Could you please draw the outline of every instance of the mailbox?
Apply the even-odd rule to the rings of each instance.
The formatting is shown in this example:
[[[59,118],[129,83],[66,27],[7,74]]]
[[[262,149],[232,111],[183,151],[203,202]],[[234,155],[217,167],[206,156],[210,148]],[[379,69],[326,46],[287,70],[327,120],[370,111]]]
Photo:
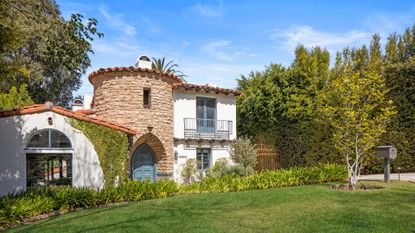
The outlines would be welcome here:
[[[379,146],[375,148],[377,156],[381,158],[390,159],[396,159],[397,157],[397,149],[393,146]]]
[[[390,160],[396,159],[397,157],[397,150],[394,146],[388,145],[390,146],[381,146],[375,147],[376,152],[377,156],[383,159],[384,161],[384,181],[389,183],[390,181]]]

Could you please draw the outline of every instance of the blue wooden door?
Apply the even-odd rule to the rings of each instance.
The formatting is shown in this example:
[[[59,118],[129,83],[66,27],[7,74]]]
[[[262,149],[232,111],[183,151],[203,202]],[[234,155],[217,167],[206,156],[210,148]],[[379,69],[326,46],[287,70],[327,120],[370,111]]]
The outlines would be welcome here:
[[[145,144],[143,144],[135,151],[132,160],[132,179],[135,180],[146,180],[155,181],[156,179],[156,167],[155,163],[154,156],[149,146]]]

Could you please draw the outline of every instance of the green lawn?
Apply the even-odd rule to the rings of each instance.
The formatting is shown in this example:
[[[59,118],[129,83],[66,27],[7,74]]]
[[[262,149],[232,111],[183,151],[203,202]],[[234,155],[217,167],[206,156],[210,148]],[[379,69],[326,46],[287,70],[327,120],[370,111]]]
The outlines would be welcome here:
[[[113,207],[100,208],[71,213],[41,221],[27,224],[10,229],[11,232],[156,232],[315,232],[415,232],[415,184],[407,183],[393,183],[380,190],[358,191],[353,192],[329,190],[326,185],[315,185],[265,190],[180,196],[165,199],[153,200]],[[384,185],[380,182],[375,185]]]

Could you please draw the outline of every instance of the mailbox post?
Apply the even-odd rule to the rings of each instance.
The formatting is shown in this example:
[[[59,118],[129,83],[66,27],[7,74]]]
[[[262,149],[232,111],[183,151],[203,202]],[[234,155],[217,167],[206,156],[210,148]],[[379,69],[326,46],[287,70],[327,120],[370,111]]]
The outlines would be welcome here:
[[[375,148],[377,156],[383,159],[384,159],[384,182],[390,183],[390,160],[393,160],[397,158],[397,150],[394,146],[388,145],[390,146],[379,146]]]

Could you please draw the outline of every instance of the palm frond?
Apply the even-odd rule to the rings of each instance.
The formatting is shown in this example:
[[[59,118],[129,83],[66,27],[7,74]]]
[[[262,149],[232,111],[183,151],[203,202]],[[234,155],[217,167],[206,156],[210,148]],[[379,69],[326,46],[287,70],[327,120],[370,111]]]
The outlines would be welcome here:
[[[159,59],[152,57],[152,69],[162,72],[171,73],[178,77],[182,79],[182,81],[186,82],[187,81],[183,78],[188,76],[186,75],[184,75],[183,72],[182,72],[176,69],[180,66],[177,64],[173,62],[175,61],[172,60],[166,63],[165,57],[164,57],[161,59]]]

